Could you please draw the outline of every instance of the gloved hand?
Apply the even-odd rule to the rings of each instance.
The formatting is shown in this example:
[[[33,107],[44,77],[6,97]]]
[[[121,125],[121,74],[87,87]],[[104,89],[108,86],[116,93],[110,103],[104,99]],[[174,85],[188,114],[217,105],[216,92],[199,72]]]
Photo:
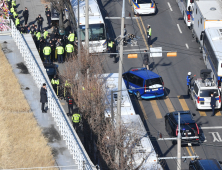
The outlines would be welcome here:
[[[150,38],[150,36],[147,37]]]

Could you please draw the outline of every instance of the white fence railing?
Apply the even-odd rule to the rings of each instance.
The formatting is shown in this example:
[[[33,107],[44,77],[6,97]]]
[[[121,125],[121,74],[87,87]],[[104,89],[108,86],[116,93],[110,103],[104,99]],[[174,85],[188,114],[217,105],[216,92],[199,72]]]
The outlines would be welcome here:
[[[24,38],[16,28],[13,22],[11,20],[11,34],[19,49],[24,59],[25,63],[37,86],[40,89],[43,83],[46,83],[48,88],[47,92],[48,98],[48,108],[49,108],[53,118],[59,128],[61,134],[66,142],[67,147],[70,152],[73,156],[73,158],[78,166],[78,170],[92,170],[96,169],[85,150],[78,136],[73,128],[71,123],[68,118],[66,114],[57,97],[54,92],[50,82],[46,75],[44,73],[40,66],[29,47],[27,45],[24,39]]]

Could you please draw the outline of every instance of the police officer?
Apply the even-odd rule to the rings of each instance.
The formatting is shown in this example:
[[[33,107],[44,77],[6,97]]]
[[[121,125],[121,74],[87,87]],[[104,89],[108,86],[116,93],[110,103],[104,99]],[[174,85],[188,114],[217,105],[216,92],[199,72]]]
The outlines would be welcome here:
[[[36,40],[36,46],[39,51],[40,46],[40,42],[41,34],[38,30],[36,34],[35,34],[37,42]]]
[[[74,113],[72,117],[73,125],[74,128],[77,132],[78,130],[80,119],[81,117],[79,113]]]
[[[111,39],[109,37],[108,45],[107,43],[108,46],[108,50],[110,53],[113,46],[113,43]],[[111,54],[110,57],[112,56]]]
[[[19,29],[20,21],[18,17],[18,15],[15,20],[15,25],[17,28],[18,29]]]
[[[15,0],[12,0],[11,5],[14,9],[16,7],[16,3]]]
[[[47,45],[46,45],[43,50],[43,53],[45,57],[45,62],[47,62],[51,63],[50,56],[51,52],[51,48]]]
[[[65,97],[69,94],[70,94],[71,89],[71,85],[68,80],[66,80],[64,90],[64,97]]]
[[[45,43],[43,38],[41,38],[40,41],[39,45],[40,57],[42,61],[44,61],[44,57],[43,50],[45,46]]]
[[[26,26],[28,20],[29,14],[29,12],[26,6],[24,12],[23,10],[23,15],[25,23]]]
[[[43,34],[45,41],[48,35],[48,30],[47,32],[45,28],[44,31],[44,32]]]
[[[116,45],[114,41],[111,49],[112,54],[113,53],[116,53]],[[114,54],[112,56],[114,57],[114,61],[112,62],[117,63],[117,57],[116,56],[118,55]]]
[[[70,94],[68,92],[67,96],[66,101],[68,105],[68,107],[69,113],[66,115],[70,116],[73,115],[73,110],[74,100]]]
[[[56,94],[59,95],[58,92],[59,94],[59,89],[58,91],[59,85],[60,84],[59,81],[58,76],[54,75],[54,78],[52,78],[51,83]]]
[[[8,9],[12,8],[11,7],[11,0],[7,0]]]
[[[152,30],[150,25],[148,24],[147,28],[147,32],[148,44],[150,47],[151,43],[151,36]]]
[[[212,115],[210,116],[214,116],[215,114],[215,112],[216,100],[214,94],[215,93],[211,93],[211,104],[210,102],[212,109]]]
[[[74,33],[70,31],[70,33],[68,37],[69,43],[74,45],[75,35]]]
[[[67,52],[67,56],[66,61],[68,61],[70,57],[72,52],[74,52],[74,48],[72,44],[67,44],[65,48],[66,52]]]
[[[58,60],[58,63],[63,63],[63,59],[64,49],[61,45],[56,47]]]
[[[42,32],[42,31],[43,17],[42,19],[41,14],[39,14],[39,15],[36,19],[38,26],[38,30]]]
[[[187,82],[187,85],[188,89],[187,93],[188,97],[190,93],[190,88],[192,79],[197,75],[194,75],[194,77],[191,77],[192,73],[190,72],[188,72],[187,79],[186,78]]]

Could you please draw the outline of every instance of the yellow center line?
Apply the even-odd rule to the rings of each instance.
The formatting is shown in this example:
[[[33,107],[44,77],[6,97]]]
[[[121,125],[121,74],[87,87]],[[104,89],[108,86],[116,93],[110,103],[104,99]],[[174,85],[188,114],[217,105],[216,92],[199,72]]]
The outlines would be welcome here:
[[[216,115],[215,113],[216,116],[221,116],[221,112],[219,110],[215,110]]]
[[[155,114],[157,119],[161,119],[162,117],[161,113],[158,107],[156,100],[150,100],[151,105]]]
[[[187,151],[190,156],[192,156],[192,155],[188,147],[186,147]],[[193,160],[193,158],[190,159]]]
[[[164,99],[164,101],[167,107],[169,112],[174,112],[175,110],[168,96]]]
[[[138,27],[139,27],[141,33],[145,44],[148,50],[149,50],[148,44],[147,43],[146,38],[145,38],[140,25],[138,19],[136,19]],[[132,9],[133,12],[133,6],[131,7]],[[136,15],[133,16],[138,17]],[[130,4],[130,0],[129,0],[129,2]]]
[[[182,107],[182,109],[185,111],[190,109],[188,107],[183,96],[181,95],[182,96],[177,96]]]
[[[146,30],[143,22],[141,16],[140,19],[144,30],[144,35],[147,35],[146,34]],[[149,49],[147,42],[148,41],[144,41],[146,46],[147,46],[148,51]],[[141,32],[142,33],[143,35],[143,32]],[[145,36],[145,37],[146,37],[147,36]]]
[[[195,154],[196,154],[192,146],[191,149],[194,155]]]
[[[148,118],[147,116],[144,108],[141,100],[139,100],[139,103],[143,113],[145,120],[149,119]]]

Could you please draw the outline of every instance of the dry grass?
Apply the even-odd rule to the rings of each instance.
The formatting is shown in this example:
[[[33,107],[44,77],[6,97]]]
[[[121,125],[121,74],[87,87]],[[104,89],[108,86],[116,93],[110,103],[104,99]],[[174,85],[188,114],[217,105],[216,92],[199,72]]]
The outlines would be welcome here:
[[[1,60],[0,69],[0,128],[0,169],[19,168],[44,167],[50,166],[54,166],[55,164],[51,149],[47,143],[47,139],[42,135],[41,130],[36,121],[32,113],[29,112],[30,108],[25,98],[17,79],[14,74],[10,65],[5,57],[4,53],[0,49],[0,62]]]

